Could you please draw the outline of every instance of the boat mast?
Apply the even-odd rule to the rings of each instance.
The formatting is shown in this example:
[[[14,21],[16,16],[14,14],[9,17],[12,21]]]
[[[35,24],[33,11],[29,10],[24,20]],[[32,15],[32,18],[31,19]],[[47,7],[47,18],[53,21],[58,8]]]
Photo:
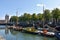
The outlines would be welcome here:
[[[43,6],[43,29],[44,27],[44,4]]]
[[[18,25],[18,18],[16,20],[16,25]],[[16,13],[16,17],[18,17],[18,11]]]

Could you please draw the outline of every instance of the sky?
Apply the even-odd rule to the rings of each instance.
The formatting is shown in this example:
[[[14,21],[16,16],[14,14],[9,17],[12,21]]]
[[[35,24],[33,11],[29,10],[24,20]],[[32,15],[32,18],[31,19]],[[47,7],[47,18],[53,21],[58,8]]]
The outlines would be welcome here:
[[[15,16],[17,11],[18,11],[18,16],[20,16],[24,14],[25,13],[30,13],[31,14],[36,13],[36,14],[44,12],[43,11],[43,6],[44,4],[44,9],[48,9],[51,10],[55,8],[60,8],[60,0],[0,0],[0,20],[4,19],[6,14],[8,14],[11,18],[11,16]]]

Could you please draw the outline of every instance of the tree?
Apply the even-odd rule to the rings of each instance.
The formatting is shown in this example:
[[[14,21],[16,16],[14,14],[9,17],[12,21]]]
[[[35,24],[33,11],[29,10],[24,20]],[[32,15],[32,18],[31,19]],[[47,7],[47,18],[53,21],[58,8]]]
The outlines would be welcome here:
[[[57,7],[56,9],[52,10],[52,14],[54,19],[55,19],[55,23],[57,23],[57,21],[60,15],[60,11]]]
[[[60,15],[58,18],[58,22],[60,22]]]
[[[23,13],[25,14],[19,17],[19,21],[30,21],[31,19],[31,15],[28,13]]]
[[[19,22],[22,21],[24,21],[24,17],[23,16],[19,16]]]
[[[43,17],[43,14],[39,13],[40,14],[37,14],[39,20],[42,21]]]
[[[32,16],[32,20],[34,21],[38,20],[38,15],[37,17],[36,13],[33,13]]]
[[[24,15],[23,16],[25,21],[27,21],[31,20],[31,15],[28,13],[24,13]]]
[[[29,13],[27,16],[27,20],[30,21],[32,17]]]
[[[46,22],[47,22],[51,19],[52,15],[51,16],[50,10],[46,9],[45,11],[44,9],[44,16],[43,14],[45,21]]]
[[[10,22],[17,22],[18,18],[17,16],[13,16],[10,18]]]

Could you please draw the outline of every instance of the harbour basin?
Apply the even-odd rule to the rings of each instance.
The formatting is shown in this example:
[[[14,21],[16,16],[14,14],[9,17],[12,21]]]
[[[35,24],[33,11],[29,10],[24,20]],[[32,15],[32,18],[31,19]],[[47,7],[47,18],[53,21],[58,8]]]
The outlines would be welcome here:
[[[23,32],[13,30],[11,29],[12,30],[8,29],[0,29],[0,35],[1,35],[7,40],[56,40],[56,38],[54,37],[48,37],[37,35],[30,34],[26,33],[21,33]],[[7,27],[4,25],[5,26],[1,25],[0,28],[3,27]]]

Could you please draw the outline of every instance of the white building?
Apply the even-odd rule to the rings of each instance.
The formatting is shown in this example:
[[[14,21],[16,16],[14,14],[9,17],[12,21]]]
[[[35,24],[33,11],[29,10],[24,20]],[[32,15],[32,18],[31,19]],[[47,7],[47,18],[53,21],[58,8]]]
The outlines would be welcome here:
[[[8,23],[9,21],[9,15],[6,14],[5,17],[5,22]]]

